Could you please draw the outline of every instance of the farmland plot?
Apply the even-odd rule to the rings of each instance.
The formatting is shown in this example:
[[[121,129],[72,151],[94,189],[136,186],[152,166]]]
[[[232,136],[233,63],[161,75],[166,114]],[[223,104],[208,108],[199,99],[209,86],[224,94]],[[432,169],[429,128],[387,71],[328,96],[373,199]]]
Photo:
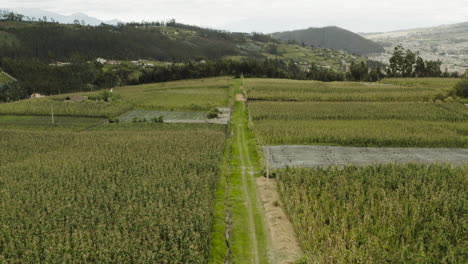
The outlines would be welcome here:
[[[80,117],[73,117],[55,116],[53,124],[51,116],[30,116],[18,115],[16,116],[0,115],[0,129],[10,129],[33,130],[56,130],[79,131],[84,130],[98,124],[104,120],[98,118]]]
[[[193,131],[186,125],[170,129],[170,123],[163,126],[153,126],[151,130],[117,131],[96,131],[81,133],[61,131],[48,132],[0,130],[0,169],[1,173],[0,212],[0,262],[13,263],[206,263],[208,259],[214,195],[219,175],[219,166],[224,147],[225,126],[197,126]]]
[[[410,165],[387,165],[363,167],[347,167],[340,169],[333,167],[325,169],[291,169],[279,170],[276,175],[279,182],[279,189],[307,256],[307,261],[311,263],[467,263],[466,223],[467,215],[466,204],[468,200],[466,189],[468,182],[468,167],[453,168],[445,165]]]
[[[384,83],[373,83],[373,84],[353,82],[330,82],[306,81],[269,79],[249,79],[245,81],[249,99],[258,100],[287,101],[431,101],[435,99],[437,95],[447,93],[453,86],[448,85],[442,86],[436,85],[432,85],[432,80],[428,79],[426,83],[420,82],[413,85],[404,85]],[[448,81],[453,83],[453,80]]]

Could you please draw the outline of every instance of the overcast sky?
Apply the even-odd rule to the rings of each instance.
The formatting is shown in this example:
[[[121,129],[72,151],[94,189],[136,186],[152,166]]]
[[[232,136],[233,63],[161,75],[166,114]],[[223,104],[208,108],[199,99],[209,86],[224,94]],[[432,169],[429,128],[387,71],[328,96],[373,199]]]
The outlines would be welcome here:
[[[316,0],[0,0],[0,8],[38,8],[67,15],[80,12],[105,20],[117,19],[125,21],[157,20],[174,18],[179,22],[234,31],[250,32],[254,31],[266,33],[311,27],[319,27],[333,25],[339,26],[357,32],[374,32],[423,27],[462,22],[468,22],[468,0]]]

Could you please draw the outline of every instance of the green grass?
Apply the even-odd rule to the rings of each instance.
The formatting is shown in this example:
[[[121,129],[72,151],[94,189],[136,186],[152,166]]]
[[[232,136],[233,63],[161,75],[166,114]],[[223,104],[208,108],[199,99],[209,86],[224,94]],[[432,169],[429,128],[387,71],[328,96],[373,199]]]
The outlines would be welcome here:
[[[319,169],[292,169],[280,170],[276,172],[279,184],[279,189],[307,257],[307,263],[466,263],[468,259],[466,235],[467,201],[468,168],[453,168],[448,165],[391,165]]]
[[[442,79],[436,82],[429,78],[414,81],[408,80],[407,84],[415,84],[410,86],[403,86],[399,84],[376,83],[342,82],[331,82],[305,81],[278,79],[246,79],[246,85],[249,99],[284,101],[431,101],[441,94],[446,94],[453,86],[450,85],[455,79]],[[444,80],[448,81],[444,85],[439,85]]]
[[[458,83],[460,79],[456,78],[386,78],[382,80],[381,79],[380,83],[384,84],[404,86],[415,87],[428,87],[437,89],[439,88],[446,89],[450,89],[454,87]]]
[[[81,131],[93,126],[97,125],[104,120],[97,118],[75,117],[62,117],[60,116],[54,117],[54,124],[50,116],[4,116],[0,115],[0,129],[8,129],[31,130],[38,130],[61,131]]]
[[[12,79],[4,73],[5,72],[0,71],[0,84],[3,84],[8,83],[12,81]]]
[[[263,216],[256,196],[255,177],[261,176],[261,170],[255,150],[255,142],[252,133],[248,131],[247,120],[247,114],[244,107],[243,102],[236,102],[232,118],[231,124],[234,136],[231,152],[231,174],[229,180],[230,187],[229,202],[231,211],[232,223],[232,237],[230,242],[232,253],[232,260],[236,263],[252,263],[253,255],[258,254],[259,263],[267,263],[268,259],[267,252],[267,245],[266,232],[263,221]],[[252,205],[252,210],[256,236],[257,252],[253,252],[253,245],[254,241],[252,241],[249,226],[249,214],[245,198],[245,191],[249,192],[250,202]],[[247,172],[246,179],[246,183],[243,183],[242,174],[243,167],[246,171],[251,167],[255,175],[251,175]]]
[[[197,80],[179,81],[144,85],[120,87],[113,90],[121,95],[124,101],[131,103],[137,109],[143,109],[148,110],[152,109],[163,110],[210,110],[215,107],[224,106],[228,106],[228,101],[229,89],[231,78],[227,77],[215,78]]]
[[[209,255],[213,216],[214,195],[220,172],[219,168],[224,147],[225,126],[207,126],[194,131],[188,127],[171,130],[165,125],[163,129],[132,131],[91,131],[80,133],[60,131],[48,132],[14,131],[0,130],[0,169],[1,173],[0,212],[0,262],[12,263],[207,263]]]

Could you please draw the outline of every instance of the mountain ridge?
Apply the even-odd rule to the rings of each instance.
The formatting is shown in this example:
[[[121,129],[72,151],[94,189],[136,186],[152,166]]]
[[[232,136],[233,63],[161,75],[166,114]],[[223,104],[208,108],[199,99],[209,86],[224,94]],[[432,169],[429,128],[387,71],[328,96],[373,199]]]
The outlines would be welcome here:
[[[70,15],[65,15],[41,9],[35,8],[7,8],[5,9],[1,9],[5,11],[18,13],[26,16],[31,17],[38,19],[42,19],[43,17],[47,17],[47,19],[52,19],[57,22],[65,24],[73,24],[76,19],[81,23],[83,21],[88,25],[96,26],[101,24],[101,23],[113,25],[123,22],[117,19],[107,20],[102,20],[98,18],[94,17],[82,12],[77,12]]]
[[[274,38],[284,41],[294,41],[296,42],[323,48],[328,48],[347,51],[348,52],[361,55],[384,52],[384,47],[353,32],[336,26],[328,26],[319,28],[314,27],[310,27],[306,29],[278,32],[269,34]]]

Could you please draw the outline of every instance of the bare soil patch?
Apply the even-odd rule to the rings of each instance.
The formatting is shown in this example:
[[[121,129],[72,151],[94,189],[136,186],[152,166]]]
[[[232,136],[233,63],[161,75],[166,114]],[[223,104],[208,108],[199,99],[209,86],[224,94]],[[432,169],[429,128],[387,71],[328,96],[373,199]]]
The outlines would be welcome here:
[[[265,222],[266,222],[270,237],[270,242],[272,249],[270,258],[273,264],[280,264],[295,263],[303,254],[295,235],[293,227],[289,219],[283,209],[283,205],[280,199],[277,189],[277,183],[275,179],[267,179],[263,177],[259,177],[256,181],[261,202],[264,208],[265,216]]]
[[[246,99],[244,95],[242,94],[236,94],[236,101],[246,101]]]

